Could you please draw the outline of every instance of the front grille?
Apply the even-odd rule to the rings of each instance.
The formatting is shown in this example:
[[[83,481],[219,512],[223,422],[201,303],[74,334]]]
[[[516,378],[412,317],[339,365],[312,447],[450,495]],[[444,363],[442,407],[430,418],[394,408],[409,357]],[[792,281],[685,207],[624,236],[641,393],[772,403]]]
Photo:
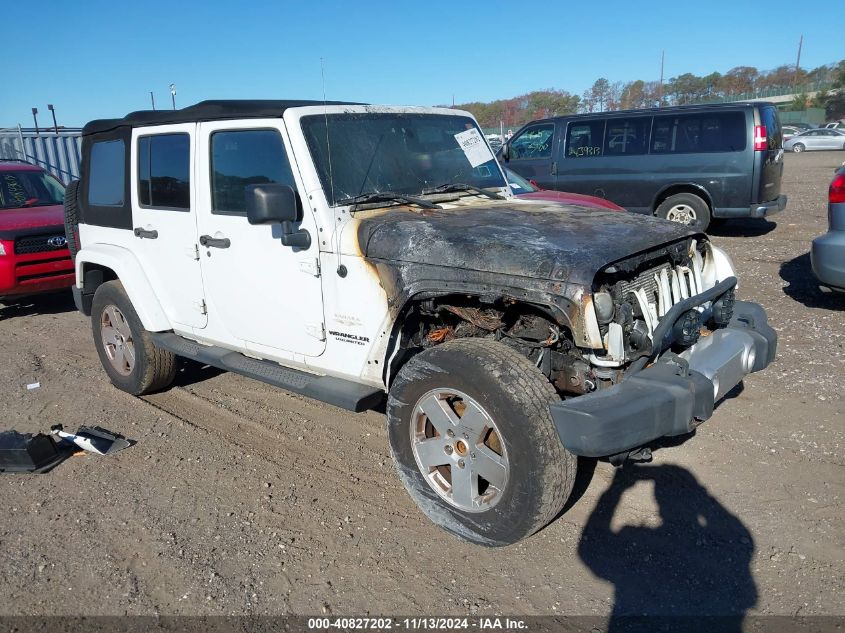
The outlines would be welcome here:
[[[34,235],[19,237],[15,239],[14,250],[15,254],[27,254],[56,251],[67,248],[65,235],[54,233],[46,233],[44,234]]]

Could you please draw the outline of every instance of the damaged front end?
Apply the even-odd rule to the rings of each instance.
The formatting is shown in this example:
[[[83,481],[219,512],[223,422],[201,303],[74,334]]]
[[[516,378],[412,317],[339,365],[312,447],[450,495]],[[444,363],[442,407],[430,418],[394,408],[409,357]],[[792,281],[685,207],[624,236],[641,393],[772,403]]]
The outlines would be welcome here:
[[[603,349],[585,354],[596,389],[579,397],[565,400],[551,407],[552,416],[564,446],[574,454],[593,457],[613,456],[616,461],[660,437],[687,434],[712,415],[714,405],[748,374],[763,369],[775,359],[777,335],[767,322],[766,313],[760,305],[735,300],[736,278],[729,257],[709,242],[688,239],[646,254],[621,260],[603,268],[595,278],[593,300]]]

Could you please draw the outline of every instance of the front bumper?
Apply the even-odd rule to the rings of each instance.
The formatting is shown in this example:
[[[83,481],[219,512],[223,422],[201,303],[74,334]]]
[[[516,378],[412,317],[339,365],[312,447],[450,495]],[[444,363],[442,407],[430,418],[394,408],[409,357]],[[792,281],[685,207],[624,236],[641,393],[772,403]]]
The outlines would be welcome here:
[[[734,316],[728,326],[712,333],[678,356],[670,355],[612,387],[554,404],[550,409],[553,420],[563,445],[573,454],[590,457],[610,456],[633,450],[661,437],[688,433],[713,414],[714,405],[749,373],[762,370],[775,359],[778,335],[767,323],[766,312],[758,304],[736,301],[734,309]]]
[[[837,289],[845,289],[845,231],[838,231],[833,230],[813,240],[811,248],[811,264],[814,275],[822,284]]]

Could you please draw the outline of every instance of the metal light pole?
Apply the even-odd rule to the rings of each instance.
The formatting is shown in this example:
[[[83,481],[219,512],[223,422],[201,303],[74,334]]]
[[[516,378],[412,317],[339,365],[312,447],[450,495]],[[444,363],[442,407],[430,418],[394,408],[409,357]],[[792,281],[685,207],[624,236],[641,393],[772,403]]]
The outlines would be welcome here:
[[[152,91],[150,91],[150,95],[152,107],[152,110],[156,110],[155,105],[154,95]]]
[[[36,135],[40,135],[38,125],[37,119],[38,109],[34,107],[30,110],[32,110],[33,119],[34,119]]]
[[[175,100],[176,92],[176,88],[175,84],[171,83],[170,86],[170,91],[172,99],[172,106],[173,110],[176,110]]]
[[[51,112],[54,124],[54,130],[57,136],[59,134],[56,117],[54,107],[52,104],[48,104],[48,110]]]

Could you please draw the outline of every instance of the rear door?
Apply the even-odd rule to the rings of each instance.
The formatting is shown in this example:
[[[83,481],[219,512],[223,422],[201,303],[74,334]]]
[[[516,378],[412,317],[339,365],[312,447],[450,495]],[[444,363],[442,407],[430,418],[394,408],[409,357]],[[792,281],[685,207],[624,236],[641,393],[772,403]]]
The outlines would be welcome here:
[[[783,165],[783,142],[782,131],[776,107],[767,105],[759,107],[759,125],[765,127],[765,149],[759,149],[761,139],[757,138],[758,129],[755,125],[754,139],[756,172],[759,176],[756,199],[751,203],[762,203],[776,199],[780,194]]]
[[[556,169],[553,160],[558,140],[555,121],[547,121],[527,126],[508,142],[508,160],[506,164],[515,172],[544,189],[555,189],[555,174]]]
[[[190,123],[133,130],[131,160],[134,186],[131,195],[134,240],[132,250],[141,261],[142,266],[158,296],[163,309],[172,323],[190,328],[204,328],[207,322],[204,299],[204,292],[197,248],[197,207],[195,165],[195,142],[196,124]]]

